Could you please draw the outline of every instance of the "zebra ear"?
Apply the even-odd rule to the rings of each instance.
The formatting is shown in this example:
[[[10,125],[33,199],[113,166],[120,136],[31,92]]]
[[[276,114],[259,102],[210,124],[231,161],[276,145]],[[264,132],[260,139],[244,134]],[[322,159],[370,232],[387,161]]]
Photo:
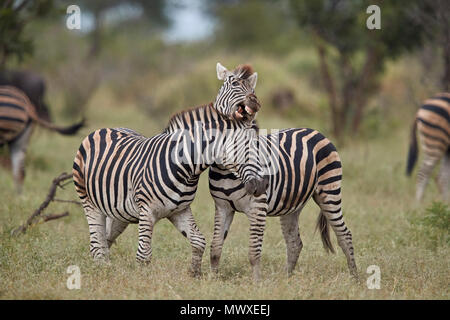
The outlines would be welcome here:
[[[219,80],[225,80],[228,75],[230,72],[222,65],[221,65],[219,61],[216,66],[217,76]]]
[[[248,80],[253,88],[254,89],[255,89],[257,81],[257,72],[254,73],[250,76],[249,76],[247,80]]]

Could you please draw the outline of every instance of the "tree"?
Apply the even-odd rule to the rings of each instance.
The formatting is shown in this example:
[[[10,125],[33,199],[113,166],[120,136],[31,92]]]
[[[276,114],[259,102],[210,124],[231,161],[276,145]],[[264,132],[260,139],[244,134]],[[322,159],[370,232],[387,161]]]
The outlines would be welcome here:
[[[357,0],[353,1],[333,0],[306,0],[300,1],[290,0],[290,11],[300,26],[306,28],[311,31],[319,60],[321,77],[326,91],[331,112],[331,119],[333,134],[338,138],[348,131],[354,134],[359,132],[365,108],[370,97],[376,93],[385,62],[398,56],[406,50],[411,50],[422,42],[423,27],[408,14],[408,9],[415,5],[414,1],[401,0],[389,1]],[[381,29],[369,30],[366,26],[366,21],[369,16],[365,11],[371,4],[377,4],[381,10]]]
[[[31,20],[46,16],[53,8],[53,0],[41,0],[37,1],[31,0],[23,0],[19,1],[9,0],[2,0],[0,3],[0,69],[4,69],[7,61],[9,58],[16,57],[21,61],[25,55],[33,53],[33,42],[24,32],[24,28]]]
[[[414,5],[409,11],[411,18],[422,26],[427,38],[435,42],[442,51],[442,56],[444,63],[444,68],[441,79],[441,90],[448,92],[450,91],[450,18],[449,20],[450,12],[450,2],[447,0],[424,0],[421,2]]]
[[[90,34],[91,44],[90,50],[87,57],[92,58],[97,57],[101,51],[104,34],[104,21],[107,13],[115,10],[126,9],[130,11],[133,9],[140,11],[148,24],[152,27],[164,27],[168,25],[169,21],[165,10],[168,2],[164,0],[153,0],[149,1],[143,0],[80,0],[76,2],[80,5],[82,10],[85,9],[92,13],[94,22],[94,27]],[[131,21],[137,19],[132,15],[129,15]],[[63,0],[69,5],[73,2],[69,0]]]

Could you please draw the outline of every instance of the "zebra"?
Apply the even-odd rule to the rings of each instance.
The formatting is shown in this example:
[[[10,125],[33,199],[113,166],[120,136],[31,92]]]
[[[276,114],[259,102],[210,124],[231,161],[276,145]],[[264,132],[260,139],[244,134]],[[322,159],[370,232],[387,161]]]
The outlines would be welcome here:
[[[215,162],[221,163],[237,176],[244,183],[247,193],[264,198],[267,182],[259,175],[262,169],[258,162],[251,143],[256,137],[256,131],[250,126],[260,106],[254,91],[258,74],[248,65],[239,66],[232,73],[218,62],[217,67],[217,78],[224,81],[214,103],[209,104],[178,113],[172,117],[166,129],[160,134],[147,138],[130,129],[100,129],[93,132],[83,140],[74,160],[73,169],[73,178],[76,191],[82,203],[89,227],[90,237],[90,253],[95,260],[108,260],[110,247],[130,223],[138,224],[139,239],[136,260],[142,263],[150,262],[152,254],[151,242],[154,226],[160,219],[167,218],[188,240],[192,248],[191,274],[198,277],[201,273],[201,263],[206,241],[195,222],[190,206],[195,196],[200,175],[210,165]],[[242,147],[231,157],[229,151],[236,146]],[[245,159],[237,158],[245,152]],[[180,130],[172,130],[176,126]]]
[[[411,131],[406,174],[410,176],[417,161],[418,153],[417,130],[419,135],[420,143],[421,148],[424,154],[424,158],[417,174],[416,196],[416,200],[420,202],[422,200],[426,186],[433,170],[437,163],[442,159],[441,167],[438,175],[437,182],[438,188],[441,193],[444,200],[448,202],[448,187],[450,175],[450,93],[440,93],[429,99],[425,100],[423,105],[419,109],[416,114]]]
[[[11,86],[0,86],[0,146],[8,144],[10,151],[10,156],[13,175],[17,191],[21,192],[23,183],[25,176],[25,169],[24,165],[27,146],[35,123],[41,126],[65,135],[74,135],[83,125],[85,120],[68,127],[60,127],[50,123],[38,116],[35,106],[30,101],[26,94],[18,88]]]
[[[269,174],[269,186],[266,192],[268,205],[267,212],[268,217],[280,217],[281,227],[287,250],[287,274],[291,276],[303,246],[298,227],[299,214],[311,196],[320,208],[317,227],[320,231],[323,244],[326,251],[335,252],[330,238],[328,224],[330,224],[337,237],[338,243],[345,255],[350,272],[354,277],[358,278],[351,232],[346,225],[343,218],[341,204],[341,192],[342,170],[340,157],[334,145],[318,131],[306,128],[279,130],[269,135],[260,135],[259,160]],[[209,172],[209,183],[210,191],[215,203],[214,231],[210,252],[211,271],[217,274],[223,245],[228,233],[236,211],[242,212],[251,218],[250,209],[253,205],[254,200],[245,194],[244,187],[223,165],[211,165]],[[261,253],[262,237],[254,250]]]

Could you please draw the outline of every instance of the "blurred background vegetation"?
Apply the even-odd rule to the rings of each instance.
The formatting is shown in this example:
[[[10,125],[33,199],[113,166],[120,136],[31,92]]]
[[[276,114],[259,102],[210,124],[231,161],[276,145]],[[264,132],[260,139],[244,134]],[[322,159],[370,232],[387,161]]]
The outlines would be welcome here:
[[[45,79],[48,91],[46,99],[51,112],[67,117],[89,116],[89,108],[95,108],[92,102],[95,96],[109,97],[101,100],[123,108],[133,105],[145,115],[161,121],[161,130],[172,112],[213,101],[218,88],[214,66],[217,61],[230,68],[240,63],[251,63],[259,74],[257,93],[263,104],[260,119],[264,127],[264,119],[276,116],[286,120],[286,124],[293,127],[315,127],[343,144],[349,139],[368,139],[388,136],[391,130],[410,122],[422,100],[439,91],[448,91],[450,79],[450,49],[449,2],[444,0],[388,1],[302,0],[193,0],[126,0],[67,1],[63,0],[0,0],[0,67],[7,70],[33,70]],[[71,3],[81,7],[81,30],[69,30],[66,26],[66,9]],[[366,27],[367,7],[375,3],[381,7],[381,30],[370,30]]]

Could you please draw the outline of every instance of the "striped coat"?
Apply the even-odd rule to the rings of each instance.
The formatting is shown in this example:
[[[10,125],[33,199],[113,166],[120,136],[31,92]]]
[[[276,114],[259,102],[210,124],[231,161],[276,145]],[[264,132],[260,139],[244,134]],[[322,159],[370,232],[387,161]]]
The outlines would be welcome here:
[[[411,133],[409,150],[407,164],[407,175],[411,175],[413,169],[418,157],[418,146],[417,135],[419,136],[420,146],[423,153],[423,159],[417,175],[416,200],[422,200],[427,183],[435,166],[441,161],[441,167],[437,180],[439,189],[445,201],[448,201],[448,185],[450,181],[450,93],[440,93],[424,102],[417,112],[413,125]]]
[[[249,100],[257,101],[252,85],[247,81],[240,81],[233,76],[227,76],[215,103],[182,112],[172,117],[167,128],[163,133],[147,138],[129,129],[101,129],[92,133],[83,140],[74,161],[73,174],[76,190],[82,202],[89,226],[90,236],[90,252],[95,259],[106,259],[109,254],[109,247],[131,222],[139,224],[139,242],[136,257],[139,262],[149,262],[152,254],[151,244],[154,225],[160,220],[166,217],[189,241],[192,248],[192,273],[199,276],[202,257],[206,243],[195,222],[190,207],[196,192],[200,174],[213,163],[220,163],[232,171],[245,186],[247,192],[256,196],[264,196],[265,187],[260,174],[261,168],[255,157],[248,158],[252,153],[252,141],[256,136],[256,132],[245,119],[252,119],[258,110],[260,105],[249,107]],[[232,149],[235,156],[231,157]]]
[[[24,163],[26,150],[33,126],[35,123],[46,128],[62,134],[69,135],[75,134],[83,125],[83,121],[67,128],[57,126],[42,119],[38,116],[35,108],[26,95],[19,89],[9,86],[0,86],[0,145],[8,144],[10,151],[13,174],[17,189],[20,191],[25,175]]]
[[[320,230],[325,249],[334,252],[329,236],[327,225],[331,226],[346,257],[351,274],[356,275],[356,267],[351,233],[343,220],[341,202],[341,190],[342,170],[340,158],[333,144],[320,133],[312,129],[304,128],[300,129],[287,129],[268,135],[260,135],[259,159],[269,176],[269,186],[267,190],[267,216],[279,216],[287,248],[287,268],[288,274],[292,273],[303,245],[298,228],[298,217],[305,204],[312,197],[320,208],[320,212],[317,226]],[[211,246],[211,266],[213,271],[217,272],[223,245],[233,219],[235,211],[244,212],[249,216],[249,210],[253,205],[253,199],[245,194],[242,184],[225,168],[219,165],[215,165],[210,168],[209,176],[210,192],[214,199],[216,208],[215,215],[214,234]],[[257,250],[261,251],[262,243],[261,239]]]

